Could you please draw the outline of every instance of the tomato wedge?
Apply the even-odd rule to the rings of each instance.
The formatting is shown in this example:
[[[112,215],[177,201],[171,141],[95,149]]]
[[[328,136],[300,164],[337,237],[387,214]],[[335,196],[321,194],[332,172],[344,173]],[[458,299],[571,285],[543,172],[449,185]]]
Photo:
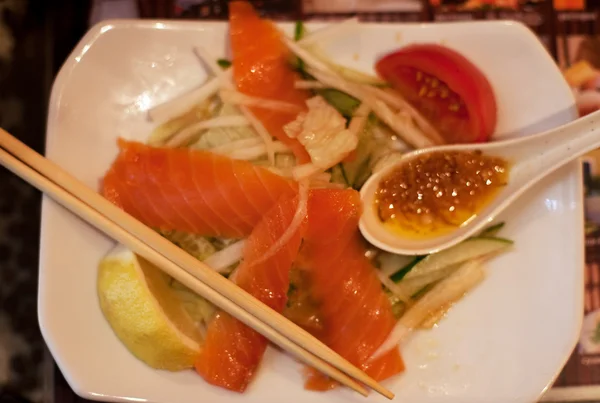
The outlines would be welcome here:
[[[488,80],[476,66],[463,56],[455,51],[437,44],[417,44],[407,46],[380,59],[376,64],[377,73],[395,88],[437,128],[447,143],[466,143],[487,141],[494,132],[497,119],[497,107],[493,90]]]

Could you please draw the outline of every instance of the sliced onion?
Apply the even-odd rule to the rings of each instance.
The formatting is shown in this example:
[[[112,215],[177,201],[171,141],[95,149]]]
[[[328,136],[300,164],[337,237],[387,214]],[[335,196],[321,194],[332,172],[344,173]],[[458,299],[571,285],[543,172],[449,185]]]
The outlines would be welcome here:
[[[216,271],[221,273],[225,273],[230,266],[238,262],[242,259],[243,255],[243,250],[245,245],[245,241],[243,240],[232,244],[217,252],[213,254],[203,261],[203,262]]]
[[[265,252],[261,258],[253,262],[252,265],[256,265],[266,261],[272,257],[283,247],[288,243],[291,238],[298,230],[302,223],[306,219],[307,211],[307,206],[309,191],[308,181],[299,181],[299,189],[297,207],[293,218],[289,226],[279,239]]]

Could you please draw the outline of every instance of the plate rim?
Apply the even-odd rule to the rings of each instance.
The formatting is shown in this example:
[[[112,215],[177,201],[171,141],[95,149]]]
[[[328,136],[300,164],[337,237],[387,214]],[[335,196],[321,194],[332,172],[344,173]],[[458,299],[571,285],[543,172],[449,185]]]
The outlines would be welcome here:
[[[56,115],[65,83],[78,61],[102,34],[116,28],[123,28],[182,31],[188,29],[196,30],[203,25],[210,27],[227,26],[227,21],[201,20],[127,19],[109,19],[97,23],[89,29],[76,45],[62,65],[53,82],[48,107],[48,115],[46,121],[46,136],[44,150],[44,155],[56,137],[52,133],[56,124]],[[39,261],[38,267],[39,273],[37,304],[38,321],[42,335],[56,363],[68,384],[78,396],[91,400],[113,402],[130,402],[133,398],[121,396],[109,396],[83,389],[71,375],[58,355],[53,353],[52,338],[47,332],[43,306],[43,280],[48,273],[44,267],[48,261],[45,253],[47,238],[50,232],[47,223],[49,203],[55,203],[48,196],[43,195],[41,206]],[[576,211],[580,213],[576,224],[581,230],[580,237],[582,241],[576,258],[579,263],[581,286],[576,296],[580,301],[576,320],[577,330],[572,332],[569,352],[564,354],[561,365],[547,384],[537,395],[537,399],[543,399],[561,372],[578,340],[583,318],[583,297],[585,253],[583,197],[583,181],[577,181]],[[456,25],[454,26],[501,25],[522,31],[523,35],[532,36],[560,74],[558,66],[543,46],[534,32],[520,21],[503,20],[419,22],[358,22],[361,27],[412,27],[419,26],[430,27]],[[571,162],[572,174],[581,178],[582,172],[581,162]],[[306,26],[323,26],[337,23],[334,21],[305,21]],[[295,23],[292,21],[275,21],[280,26],[288,26]],[[574,96],[570,92],[573,105],[575,104]],[[574,113],[572,119],[578,117]]]

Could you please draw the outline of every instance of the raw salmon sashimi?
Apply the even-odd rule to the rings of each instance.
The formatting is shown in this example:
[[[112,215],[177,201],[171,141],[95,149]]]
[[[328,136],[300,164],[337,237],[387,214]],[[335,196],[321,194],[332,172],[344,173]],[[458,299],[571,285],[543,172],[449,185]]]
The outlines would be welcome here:
[[[382,380],[404,370],[404,365],[397,347],[372,361],[368,360],[390,333],[396,323],[392,308],[374,268],[365,255],[366,250],[358,230],[358,223],[361,212],[361,202],[359,193],[350,189],[344,190],[320,189],[312,191],[308,203],[308,228],[300,254],[301,269],[306,270],[310,279],[310,292],[319,304],[319,313],[324,325],[320,337],[322,341],[353,364],[361,368],[376,380]],[[310,389],[324,390],[333,387],[335,383],[316,371],[311,370],[306,385]]]
[[[231,46],[233,57],[233,75],[239,91],[249,95],[263,98],[283,101],[298,106],[300,110],[306,110],[305,102],[310,96],[309,92],[295,88],[295,82],[301,78],[290,66],[290,54],[277,28],[271,21],[260,18],[250,3],[243,1],[234,1],[229,3],[229,23]],[[288,137],[282,127],[296,118],[295,114],[252,107],[252,111],[265,127],[270,134],[290,147],[300,163],[310,162],[310,158],[302,145],[295,139]]]
[[[205,151],[189,149],[155,148],[140,143],[121,140],[119,141],[120,153],[103,179],[102,192],[106,198],[149,226],[163,230],[178,230],[201,235],[241,238],[249,235],[265,213],[271,209],[283,195],[294,196],[297,192],[297,184],[268,170],[245,161],[235,160]]]
[[[305,215],[300,225],[294,231],[288,241],[270,257],[264,256],[270,249],[284,234],[294,219],[298,197],[283,200],[267,213],[253,231],[246,243],[243,262],[235,272],[232,279],[237,285],[276,311],[282,312],[286,304],[289,285],[289,275],[291,266],[297,255],[306,225]],[[208,382],[238,392],[243,392],[254,375],[264,353],[268,342],[264,337],[226,313],[220,311],[209,325],[204,345],[195,365],[196,371]]]

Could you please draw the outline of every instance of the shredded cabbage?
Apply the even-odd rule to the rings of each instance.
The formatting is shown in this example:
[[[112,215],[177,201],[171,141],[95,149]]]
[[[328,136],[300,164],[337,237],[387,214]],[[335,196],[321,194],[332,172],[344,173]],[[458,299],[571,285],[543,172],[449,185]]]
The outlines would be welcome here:
[[[247,126],[251,123],[243,116],[231,115],[233,116],[222,116],[209,119],[194,123],[185,127],[167,141],[166,146],[173,147],[185,146],[201,135],[202,131],[213,128],[220,127],[225,128],[234,127]]]
[[[236,141],[247,139],[258,139],[260,142],[260,138],[250,126],[238,126],[236,127],[215,127],[210,129],[203,134],[196,143],[191,146],[194,148],[208,150],[216,147],[223,146]],[[216,117],[231,116],[240,116],[240,111],[236,106],[229,104],[223,104]]]
[[[299,166],[294,174],[295,177],[305,177],[327,169],[335,165],[356,148],[358,141],[358,136],[346,128],[346,119],[332,106],[320,96],[316,96],[306,101],[309,111],[300,113],[295,120],[285,126],[284,130],[289,137],[297,139],[306,149],[311,158],[312,165],[308,166]]]
[[[208,238],[180,231],[159,231],[161,235],[187,252],[199,260],[204,260],[216,252],[217,248],[212,244]]]

